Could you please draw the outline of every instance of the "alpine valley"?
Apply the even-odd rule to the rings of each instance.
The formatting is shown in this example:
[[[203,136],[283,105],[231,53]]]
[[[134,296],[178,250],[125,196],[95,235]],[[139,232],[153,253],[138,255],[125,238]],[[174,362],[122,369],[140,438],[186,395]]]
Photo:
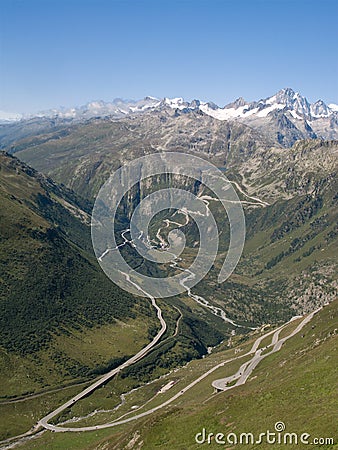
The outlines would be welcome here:
[[[320,101],[312,103],[289,87],[265,99],[247,103],[242,97],[223,107],[204,101],[148,97],[138,101],[116,99],[112,102],[95,101],[78,108],[62,108],[24,116],[0,113],[1,272],[0,277],[0,448],[88,450],[133,449],[193,449],[201,447],[196,435],[211,432],[209,448],[219,448],[216,434],[250,432],[257,436],[281,421],[286,424],[286,431],[330,438],[320,448],[338,448],[333,426],[335,415],[337,276],[338,196],[337,192],[338,106]],[[192,289],[167,300],[133,296],[112,283],[100,268],[92,248],[90,230],[92,207],[101,186],[117,168],[137,157],[170,151],[195,155],[210,162],[226,173],[242,204],[246,223],[246,239],[243,254],[232,276],[220,285],[216,279],[228,248],[230,229],[225,210],[204,184],[177,176],[167,177],[157,176],[138,185],[124,198],[115,225],[116,240],[126,261],[148,276],[164,276],[189,267],[198,250],[199,237],[196,225],[183,212],[164,211],[151,222],[149,239],[156,248],[166,247],[171,224],[185,233],[187,245],[178,264],[156,266],[136,253],[127,224],[139,201],[159,187],[180,187],[206,200],[219,228],[219,252],[210,273]],[[238,442],[235,448],[272,449],[268,442],[257,445]],[[278,448],[304,448],[294,442]],[[234,448],[232,441],[223,448]]]

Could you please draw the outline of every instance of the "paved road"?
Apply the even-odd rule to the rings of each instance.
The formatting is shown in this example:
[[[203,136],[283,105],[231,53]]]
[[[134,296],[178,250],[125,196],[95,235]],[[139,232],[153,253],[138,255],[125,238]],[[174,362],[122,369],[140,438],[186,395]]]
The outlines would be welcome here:
[[[136,283],[131,280],[128,274],[123,273],[127,281],[130,283],[143,293],[150,299],[152,304],[157,311],[157,316],[161,324],[161,329],[152,341],[138,353],[122,364],[101,377],[81,392],[41,419],[39,421],[34,430],[38,429],[41,427],[55,431],[70,431],[70,428],[57,427],[49,423],[52,419],[66,409],[73,406],[78,401],[85,397],[104,384],[122,370],[127,367],[143,358],[159,341],[165,332],[167,327],[162,315],[161,309],[158,306],[154,297],[144,290]],[[125,245],[128,241],[124,234],[130,230],[126,229],[122,234],[124,241],[120,246]],[[100,257],[101,260],[111,249],[107,249]],[[89,427],[93,430],[97,429],[97,427]],[[128,418],[127,421],[136,419]],[[87,431],[90,428],[86,428]]]
[[[253,200],[259,203],[263,206],[268,206],[271,205],[267,202],[260,199],[256,197],[250,196],[244,192],[240,185],[235,181],[233,181],[227,180],[231,183],[234,184],[239,191],[245,196],[248,198]]]
[[[33,434],[42,428],[58,432],[81,431],[89,431],[111,427],[126,423],[148,415],[170,404],[206,377],[219,368],[232,361],[245,357],[254,353],[252,359],[244,363],[239,370],[233,375],[224,379],[215,381],[211,384],[218,389],[225,390],[230,389],[240,384],[244,384],[254,369],[264,357],[279,350],[284,342],[298,332],[313,316],[318,310],[305,317],[301,323],[290,335],[283,339],[279,340],[279,333],[284,326],[280,327],[276,330],[270,332],[258,338],[253,345],[252,349],[244,355],[238,356],[225,361],[215,366],[203,374],[168,400],[154,408],[128,418],[101,425],[78,428],[54,426],[49,423],[50,420],[66,409],[72,406],[78,401],[88,395],[108,381],[120,371],[144,357],[159,341],[165,332],[167,327],[162,315],[161,310],[157,304],[155,298],[141,288],[138,284],[131,281],[128,274],[123,274],[129,282],[146,295],[151,300],[152,304],[157,311],[157,316],[161,324],[161,329],[150,343],[127,361],[98,379],[88,387],[65,403],[44,417],[29,431],[21,436],[28,436]],[[272,351],[264,355],[261,355],[261,350],[257,350],[262,340],[273,333],[272,343],[273,347]],[[130,242],[124,235],[130,229],[126,229],[122,235],[124,242],[114,249],[107,249],[98,259],[102,260],[108,252],[116,249]],[[209,306],[207,301],[202,297],[195,296],[189,292],[191,297],[199,297],[194,299],[205,306]],[[257,198],[249,196],[240,189],[243,194],[249,198],[260,203],[263,207],[269,204]],[[227,386],[228,382],[238,379],[236,384],[232,386]],[[160,240],[162,245],[165,245],[160,238],[160,228],[157,236]],[[232,182],[238,189],[239,187],[236,182]],[[232,322],[230,319],[226,318],[227,321]],[[19,436],[11,438],[11,440],[19,437]]]
[[[212,385],[216,390],[225,391],[231,389],[237,386],[245,384],[250,375],[259,363],[266,357],[280,350],[284,342],[299,332],[312,318],[321,308],[319,308],[303,318],[303,319],[293,331],[287,336],[279,340],[279,335],[282,329],[286,327],[290,323],[295,320],[300,318],[302,316],[294,316],[289,322],[257,339],[254,344],[250,352],[254,354],[252,359],[243,364],[236,373],[228,377],[227,377],[213,381]],[[262,340],[272,334],[272,343],[265,348],[273,347],[269,353],[262,354],[263,349],[258,348]],[[230,386],[228,385],[235,380],[238,381],[234,384]]]
[[[99,429],[109,428],[130,422],[152,414],[156,411],[165,407],[180,397],[186,392],[215,371],[220,368],[231,362],[242,358],[254,354],[252,358],[241,365],[240,369],[236,373],[229,377],[212,382],[212,386],[219,390],[225,391],[234,388],[239,385],[245,384],[252,372],[262,359],[275,352],[279,351],[284,342],[299,332],[312,318],[321,308],[304,317],[296,329],[287,336],[281,339],[278,339],[279,334],[282,329],[291,322],[301,316],[294,317],[284,325],[275,330],[271,331],[256,339],[250,351],[245,354],[229,359],[218,364],[207,371],[169,399],[161,404],[142,413],[137,414],[131,417],[123,419],[116,419],[115,421],[95,426],[79,427],[63,427],[47,424],[46,428],[58,432],[70,432],[93,431]],[[273,347],[272,351],[264,355],[261,355],[261,349],[256,350],[262,340],[273,333],[272,342]],[[231,386],[225,384],[238,379],[237,383]]]
[[[161,325],[161,329],[150,343],[135,355],[119,366],[98,379],[88,387],[78,394],[56,409],[38,421],[38,426],[55,431],[55,427],[47,423],[53,418],[69,407],[73,406],[78,401],[91,393],[96,389],[104,384],[122,370],[141,359],[156,345],[165,332],[167,327],[166,323],[163,318],[161,310],[157,304],[155,298],[153,297],[141,288],[135,283],[131,281],[128,274],[124,274],[128,282],[132,284],[150,298],[152,304],[157,311],[157,316]]]
[[[125,414],[113,422],[99,425],[78,428],[55,426],[47,423],[50,419],[56,416],[60,412],[73,404],[72,400],[83,398],[87,393],[87,389],[42,419],[29,431],[19,436],[16,436],[1,442],[5,446],[0,449],[12,448],[10,444],[6,444],[14,440],[19,441],[31,437],[43,428],[58,432],[70,432],[93,431],[99,429],[108,428],[127,423],[141,418],[151,414],[158,410],[167,406],[180,397],[197,384],[218,369],[233,361],[249,356],[254,355],[251,359],[242,364],[240,369],[236,373],[231,376],[221,380],[216,380],[212,384],[215,388],[215,383],[218,390],[228,390],[245,383],[258,363],[266,356],[279,350],[285,341],[289,339],[300,331],[313,317],[321,308],[307,315],[289,335],[279,340],[279,333],[285,326],[294,320],[303,316],[298,316],[293,318],[284,325],[261,336],[256,339],[248,353],[224,361],[211,368],[180,391],[169,399],[161,404],[142,413],[137,414],[128,418],[123,418]],[[151,343],[140,352],[121,366],[98,380],[99,381],[88,388],[95,389],[100,382],[105,382],[106,377],[119,370],[129,362],[135,362],[137,357],[141,358],[144,352],[154,341]],[[263,339],[273,334],[270,346],[274,345],[272,351],[265,355],[261,355],[261,350],[258,348]],[[237,379],[237,383],[231,386],[226,386],[226,379],[228,383]],[[158,316],[162,318],[160,308],[156,305]],[[163,321],[160,333],[165,331],[165,322]],[[220,384],[216,382],[223,382]],[[152,301],[156,304],[155,300]],[[157,335],[154,340],[159,336]]]
[[[20,403],[28,401],[32,399],[44,396],[61,391],[61,390],[65,390],[84,385],[91,383],[88,381],[89,380],[85,381],[68,385],[62,387],[54,388],[33,394],[28,394],[24,396],[11,399],[10,400],[0,401],[0,406],[3,405],[16,403]]]

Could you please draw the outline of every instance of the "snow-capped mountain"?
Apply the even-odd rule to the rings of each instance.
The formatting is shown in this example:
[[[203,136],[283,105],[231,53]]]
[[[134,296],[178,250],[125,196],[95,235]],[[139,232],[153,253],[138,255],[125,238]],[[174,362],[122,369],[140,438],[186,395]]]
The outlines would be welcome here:
[[[329,104],[328,107],[329,107],[331,111],[338,112],[338,105],[333,103]]]
[[[287,147],[292,145],[298,139],[312,139],[318,137],[326,139],[338,139],[338,105],[334,104],[327,105],[321,100],[311,103],[299,93],[294,91],[290,88],[284,88],[272,96],[258,101],[249,102],[240,97],[233,102],[221,107],[211,102],[204,102],[196,99],[190,102],[186,101],[182,97],[160,99],[148,96],[141,100],[125,100],[118,98],[111,102],[93,101],[81,107],[53,109],[33,115],[23,116],[12,114],[0,113],[0,124],[10,124],[16,121],[34,121],[34,129],[41,126],[40,121],[50,121],[49,125],[76,122],[92,119],[109,117],[114,120],[148,113],[155,114],[169,113],[173,111],[175,115],[186,114],[193,112],[210,116],[220,121],[238,121],[253,128],[259,132],[272,144],[277,143]]]
[[[291,146],[296,140],[319,137],[327,139],[338,139],[338,106],[334,104],[326,105],[321,99],[312,104],[304,97],[290,88],[286,88],[281,90],[272,96],[258,101],[250,102],[245,101],[242,97],[222,108],[210,103],[201,103],[199,107],[201,111],[221,121],[235,120],[241,122],[254,128],[264,135],[273,142],[277,142],[284,146]]]
[[[116,118],[123,117],[130,114],[143,112],[150,109],[154,109],[161,104],[161,100],[149,96],[137,101],[133,100],[115,99],[111,102],[106,102],[101,100],[97,101],[93,101],[79,107],[52,109],[32,114],[24,114],[8,113],[0,111],[0,123],[5,123],[22,120],[27,120],[35,118],[49,118],[79,121],[96,117],[100,117],[111,116]]]
[[[21,119],[22,118],[22,114],[17,113],[13,113],[0,110],[0,123],[8,123],[17,121]]]
[[[247,102],[241,97],[224,107],[220,107],[213,103],[196,100],[189,102],[180,97],[174,98],[165,98],[161,100],[157,98],[149,96],[141,100],[124,100],[120,98],[115,99],[111,102],[99,101],[92,101],[80,107],[53,109],[34,114],[24,115],[12,113],[7,113],[0,111],[0,121],[10,121],[24,119],[28,119],[34,117],[51,117],[63,119],[72,119],[79,120],[105,116],[122,117],[130,114],[139,113],[151,110],[161,109],[167,107],[174,109],[189,111],[198,109],[207,114],[219,120],[247,119],[248,118],[264,118],[274,111],[287,111],[296,119],[303,119],[310,120],[321,118],[328,118],[338,111],[338,105],[332,103],[327,106],[321,99],[312,104],[304,97],[290,88],[286,88],[281,90],[273,96],[253,102]]]
[[[201,104],[200,109],[204,112],[220,120],[228,120],[236,118],[240,118],[244,119],[252,116],[257,117],[267,117],[273,111],[278,110],[289,111],[294,118],[311,120],[322,117],[328,117],[338,110],[338,106],[334,104],[326,105],[321,99],[311,105],[306,98],[295,92],[290,88],[286,88],[281,90],[276,94],[268,98],[253,102],[247,102],[241,97],[234,102],[227,105],[223,108],[216,107],[207,103]]]
[[[89,119],[95,117],[99,117],[112,116],[118,118],[134,113],[144,112],[149,109],[153,109],[160,105],[161,101],[153,97],[150,96],[138,101],[132,100],[126,100],[119,98],[114,99],[112,102],[98,101],[92,101],[80,107],[55,109],[44,111],[34,115],[28,115],[24,118],[41,117],[78,120]]]

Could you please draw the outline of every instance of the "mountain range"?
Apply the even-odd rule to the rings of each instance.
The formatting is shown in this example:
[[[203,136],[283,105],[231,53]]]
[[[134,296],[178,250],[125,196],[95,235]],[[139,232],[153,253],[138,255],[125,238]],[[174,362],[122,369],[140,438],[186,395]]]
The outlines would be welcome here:
[[[246,240],[241,260],[230,278],[223,284],[217,283],[217,275],[228,245],[230,229],[223,209],[216,198],[207,202],[220,230],[219,253],[210,272],[193,290],[159,302],[167,327],[165,334],[147,355],[81,400],[63,410],[53,421],[93,424],[110,421],[112,413],[125,416],[182,390],[189,383],[208,371],[212,365],[230,358],[230,367],[219,367],[216,378],[230,375],[241,366],[231,359],[251,346],[258,336],[298,315],[322,308],[312,320],[277,353],[266,357],[246,383],[226,393],[213,395],[210,376],[160,411],[114,430],[99,430],[83,433],[42,433],[30,441],[23,440],[23,448],[112,449],[197,448],[186,427],[198,433],[201,425],[258,431],[257,410],[267,429],[279,420],[287,420],[287,429],[303,427],[299,409],[318,436],[330,435],[330,419],[333,409],[335,316],[337,289],[337,242],[338,228],[337,165],[338,143],[337,108],[319,101],[313,104],[290,89],[283,89],[274,96],[253,103],[241,98],[223,108],[196,100],[146,98],[140,101],[93,102],[83,107],[49,112],[0,124],[0,198],[1,203],[0,354],[0,440],[19,435],[92,382],[94,377],[106,373],[133,355],[153,339],[160,327],[155,312],[149,301],[127,294],[111,282],[101,270],[91,248],[90,217],[94,200],[101,186],[118,167],[135,158],[157,152],[182,152],[206,159],[221,169],[236,188],[245,212]],[[172,273],[176,267],[163,265],[157,272],[138,255],[126,235],[130,215],[141,198],[165,182],[201,196],[211,196],[206,186],[186,180],[154,178],[128,192],[114,225],[118,244],[125,259],[151,276]],[[198,234],[194,223],[181,221],[187,248],[180,261],[181,271],[197,253]],[[165,212],[152,220],[150,235],[155,242],[164,233]],[[237,325],[225,321],[200,299],[224,311]],[[273,344],[264,338],[260,351],[264,352]],[[287,324],[290,333],[298,321]]]
[[[46,131],[48,128],[52,129],[96,119],[109,119],[113,120],[131,118],[152,114],[159,115],[171,109],[177,115],[193,113],[212,117],[219,121],[242,123],[258,131],[266,141],[272,144],[290,147],[298,140],[307,138],[338,139],[338,105],[333,104],[327,105],[321,100],[311,104],[306,98],[289,88],[284,88],[274,95],[258,101],[248,102],[241,97],[222,108],[213,103],[196,100],[187,103],[183,98],[165,98],[161,100],[153,97],[146,97],[140,101],[117,99],[111,102],[94,101],[78,108],[68,108],[54,109],[32,115],[0,114],[0,138],[1,146],[7,145],[21,137]]]
[[[305,118],[311,121],[320,118],[326,118],[331,116],[338,111],[338,105],[333,103],[326,105],[321,99],[311,104],[308,100],[299,93],[290,88],[284,88],[271,97],[252,102],[248,102],[240,97],[233,102],[228,104],[222,108],[211,102],[205,102],[196,99],[190,102],[186,101],[180,97],[159,99],[155,97],[148,96],[141,100],[125,100],[121,98],[116,98],[112,102],[98,101],[92,101],[80,107],[53,109],[44,111],[34,114],[21,114],[1,112],[0,121],[12,121],[25,119],[29,119],[35,117],[49,117],[80,120],[95,117],[103,117],[108,115],[115,117],[122,117],[129,114],[135,114],[150,110],[160,109],[167,106],[174,109],[183,110],[200,110],[220,120],[227,120],[237,118],[241,118],[245,119],[252,116],[265,117],[273,111],[278,110],[290,111],[293,118],[300,119]]]

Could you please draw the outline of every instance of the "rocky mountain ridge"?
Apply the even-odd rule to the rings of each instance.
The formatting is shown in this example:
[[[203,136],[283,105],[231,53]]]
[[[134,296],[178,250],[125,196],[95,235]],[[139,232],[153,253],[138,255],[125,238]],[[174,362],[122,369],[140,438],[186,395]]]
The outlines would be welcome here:
[[[160,109],[164,107],[168,107],[181,110],[200,110],[220,120],[226,120],[236,118],[243,118],[255,115],[259,117],[265,117],[274,110],[287,110],[292,111],[293,118],[300,118],[304,117],[310,121],[318,118],[329,117],[335,114],[338,110],[338,105],[332,103],[328,105],[320,99],[311,104],[304,96],[290,88],[283,88],[272,96],[267,98],[256,101],[248,102],[241,97],[223,107],[221,107],[212,102],[207,102],[197,99],[190,101],[185,101],[182,97],[157,99],[156,97],[148,96],[140,100],[135,100],[116,98],[110,102],[99,100],[92,101],[79,107],[63,107],[47,110],[34,114],[22,114],[1,112],[0,121],[7,121],[26,120],[35,117],[50,117],[68,119],[75,119],[79,120],[94,117],[102,117],[107,116],[122,117],[129,114],[137,113],[141,113],[147,110]]]
[[[93,119],[98,120],[103,119],[118,120],[136,117],[151,113],[159,117],[163,114],[172,111],[178,116],[184,114],[197,116],[202,115],[215,119],[219,122],[237,122],[248,126],[259,132],[264,139],[272,144],[290,147],[298,140],[319,138],[326,139],[338,139],[338,106],[334,104],[326,105],[321,99],[311,104],[305,97],[289,88],[285,88],[268,98],[252,102],[247,102],[241,97],[222,108],[211,102],[204,102],[196,99],[190,102],[186,101],[182,98],[165,98],[161,100],[153,97],[146,97],[140,101],[116,99],[111,102],[94,101],[78,108],[68,108],[54,109],[33,115],[20,116],[12,114],[6,118],[5,114],[0,115],[0,144],[3,149],[10,143],[28,135],[35,135],[48,130],[86,122]]]

